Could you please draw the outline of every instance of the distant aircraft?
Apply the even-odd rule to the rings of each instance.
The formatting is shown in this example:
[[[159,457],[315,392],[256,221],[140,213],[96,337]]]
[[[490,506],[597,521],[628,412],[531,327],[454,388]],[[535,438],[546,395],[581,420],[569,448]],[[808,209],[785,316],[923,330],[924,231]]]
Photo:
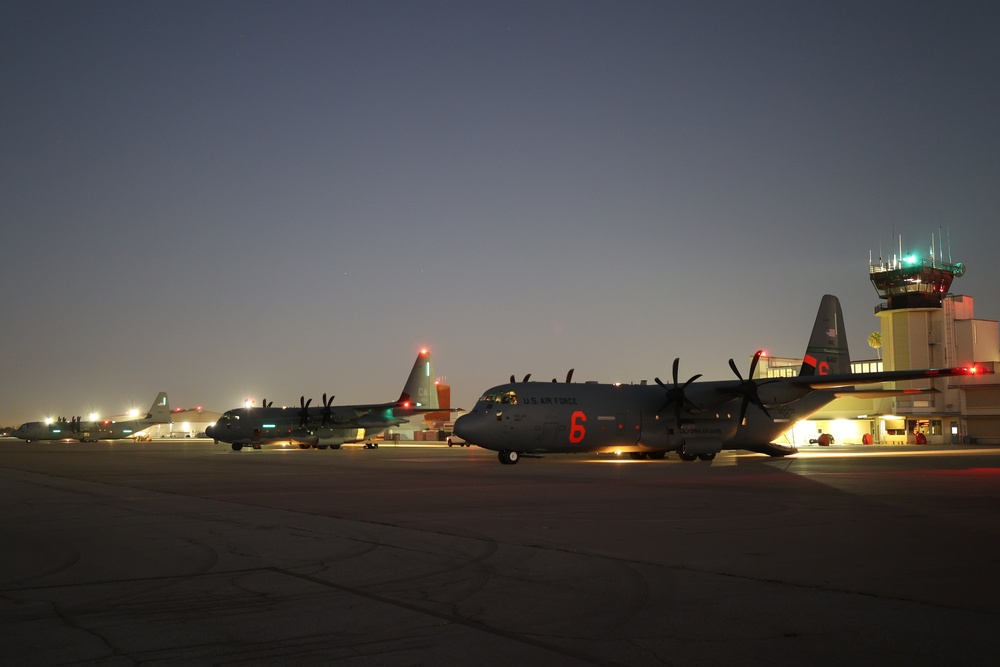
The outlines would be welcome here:
[[[304,448],[339,448],[341,444],[368,441],[388,429],[406,422],[408,417],[423,413],[440,411],[430,352],[426,349],[421,349],[398,400],[387,403],[333,406],[334,396],[323,395],[322,407],[309,408],[313,400],[301,396],[299,407],[272,407],[267,403],[262,407],[248,407],[232,409],[224,413],[216,423],[206,429],[206,434],[217,442],[229,442],[235,452],[247,445],[259,450],[262,444],[291,444]]]
[[[138,419],[112,419],[88,421],[84,422],[79,416],[68,420],[60,418],[51,423],[41,422],[26,422],[10,434],[26,441],[77,440],[81,442],[95,442],[101,439],[115,439],[132,438],[136,434],[151,425],[171,422],[171,417],[167,392],[159,392],[145,417]]]
[[[674,361],[671,385],[655,379],[656,385],[570,383],[572,370],[564,383],[516,382],[512,375],[510,383],[488,388],[471,411],[455,420],[454,433],[474,445],[497,451],[501,464],[516,464],[521,456],[555,453],[629,452],[633,458],[660,458],[675,450],[683,460],[712,460],[719,451],[741,449],[780,457],[797,452],[796,448],[771,442],[799,420],[806,418],[839,396],[892,395],[927,390],[859,389],[854,385],[994,372],[983,367],[907,370],[852,374],[840,302],[834,295],[823,296],[798,377],[757,379],[752,378],[762,352],[755,353],[746,379],[731,358],[729,364],[738,379],[697,382],[700,373],[681,383],[678,376],[679,359]]]

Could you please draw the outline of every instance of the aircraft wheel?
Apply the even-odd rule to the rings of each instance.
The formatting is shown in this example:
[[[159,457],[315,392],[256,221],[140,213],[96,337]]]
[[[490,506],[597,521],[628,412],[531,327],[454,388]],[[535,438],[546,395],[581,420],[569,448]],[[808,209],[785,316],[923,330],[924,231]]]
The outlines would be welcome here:
[[[311,445],[307,444],[300,444],[299,447],[304,450],[310,449]]]
[[[634,460],[641,460],[647,458],[647,453],[645,452],[634,451],[629,453],[630,457]]]
[[[231,446],[233,451],[241,451],[242,447],[242,445],[235,443],[234,442]]]
[[[503,450],[498,453],[498,457],[501,463],[504,464],[512,465],[517,463],[519,459],[519,454],[515,451]]]
[[[679,451],[678,454],[682,461],[692,461],[697,460],[698,456],[694,454],[688,454],[683,451]]]
[[[664,451],[654,451],[649,453],[649,458],[656,460],[660,460],[665,458],[666,452]]]
[[[703,453],[697,455],[700,460],[706,461],[710,461],[714,459],[716,455],[715,451],[710,453]]]
[[[327,449],[327,445],[320,445],[319,444],[318,449],[323,450]]]

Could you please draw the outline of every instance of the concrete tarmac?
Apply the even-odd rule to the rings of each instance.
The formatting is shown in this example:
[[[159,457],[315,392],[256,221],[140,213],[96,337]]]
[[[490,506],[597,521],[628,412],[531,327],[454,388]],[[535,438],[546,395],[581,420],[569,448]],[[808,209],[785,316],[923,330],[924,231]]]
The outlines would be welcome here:
[[[273,448],[236,452],[208,441],[34,443],[0,440],[0,654],[9,665],[444,664],[508,665],[991,664],[1000,622],[1000,447],[816,447],[788,460],[724,452],[714,462],[638,461],[579,455],[526,459],[514,466],[501,466],[494,453],[475,448],[421,446],[311,450]]]

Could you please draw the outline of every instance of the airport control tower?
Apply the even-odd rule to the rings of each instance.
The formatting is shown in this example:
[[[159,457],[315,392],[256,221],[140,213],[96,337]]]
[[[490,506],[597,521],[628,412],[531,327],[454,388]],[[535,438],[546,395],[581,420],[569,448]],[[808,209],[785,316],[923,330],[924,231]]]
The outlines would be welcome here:
[[[972,298],[950,295],[952,281],[965,273],[965,265],[942,259],[943,252],[933,236],[929,252],[904,254],[901,236],[899,242],[899,253],[889,261],[870,262],[869,277],[879,297],[884,300],[874,310],[880,321],[884,370],[945,367],[958,365],[956,345],[956,320],[970,320],[972,316]],[[901,388],[933,390],[929,393],[906,395],[894,398],[892,412],[907,419],[906,430],[910,437],[915,427],[929,436],[943,437],[958,420],[959,399],[945,382],[928,380],[901,383]]]
[[[918,308],[941,308],[944,296],[948,294],[952,281],[965,273],[965,266],[961,263],[952,264],[937,259],[932,255],[928,258],[912,255],[895,259],[890,263],[869,266],[870,279],[880,298],[885,299],[886,303],[880,306],[880,310],[888,310]]]

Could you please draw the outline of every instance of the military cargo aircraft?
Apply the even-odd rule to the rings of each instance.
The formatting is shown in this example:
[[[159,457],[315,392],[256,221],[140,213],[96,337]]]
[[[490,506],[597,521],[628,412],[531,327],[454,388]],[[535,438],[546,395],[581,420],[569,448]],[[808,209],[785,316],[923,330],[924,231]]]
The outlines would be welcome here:
[[[79,416],[68,420],[61,418],[51,422],[26,422],[10,434],[26,441],[77,440],[81,442],[95,442],[102,439],[119,439],[132,438],[144,429],[154,424],[171,423],[171,417],[167,392],[159,392],[146,415],[139,419],[117,418],[101,420],[84,421]]]
[[[224,413],[216,423],[206,429],[206,434],[217,442],[230,443],[234,451],[239,451],[246,445],[260,450],[262,444],[286,444],[297,445],[301,448],[338,449],[343,443],[367,442],[388,429],[406,422],[408,417],[423,413],[440,411],[430,352],[423,348],[419,353],[401,394],[396,401],[386,403],[333,406],[334,396],[323,395],[322,406],[311,408],[312,399],[300,398],[300,407],[248,407],[232,409]]]
[[[681,383],[678,376],[679,360],[674,361],[671,385],[655,377],[655,385],[571,383],[572,370],[565,383],[516,381],[512,375],[509,383],[487,389],[471,411],[456,420],[453,432],[470,443],[497,452],[502,464],[516,464],[520,457],[552,453],[629,452],[632,457],[661,459],[669,452],[677,452],[682,460],[712,460],[719,451],[741,449],[778,457],[796,453],[796,448],[772,442],[797,421],[806,418],[839,396],[889,395],[929,390],[859,389],[856,385],[993,372],[981,367],[887,371],[874,373],[852,373],[840,302],[834,295],[823,296],[800,370],[797,377],[755,379],[754,374],[762,352],[755,353],[745,379],[732,358],[728,361],[737,379],[699,382],[700,373]]]

